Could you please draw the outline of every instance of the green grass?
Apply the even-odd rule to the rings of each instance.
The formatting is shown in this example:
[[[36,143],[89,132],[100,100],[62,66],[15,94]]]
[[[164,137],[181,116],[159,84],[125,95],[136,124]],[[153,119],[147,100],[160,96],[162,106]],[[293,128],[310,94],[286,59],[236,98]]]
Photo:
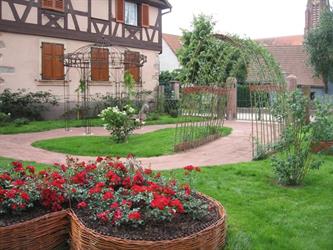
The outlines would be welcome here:
[[[262,161],[206,168],[194,178],[193,185],[200,191],[218,200],[225,206],[228,216],[228,244],[226,249],[290,249],[294,250],[301,249],[316,250],[333,249],[333,157],[325,157],[324,166],[318,171],[311,171],[301,187],[284,187],[275,183],[269,161]],[[181,171],[177,170],[175,176],[179,176]]]
[[[46,164],[41,163],[37,163],[33,161],[23,161],[25,167],[26,166],[31,165],[36,167],[37,170],[40,170],[48,168],[52,168],[53,166]],[[8,158],[0,157],[0,169],[7,168],[9,168],[10,167],[12,162],[16,160]]]
[[[126,157],[130,152],[138,157],[148,157],[165,155],[173,153],[175,134],[175,129],[170,128],[168,129],[164,129],[140,135],[131,135],[126,143],[118,144],[114,143],[110,136],[83,136],[67,137],[37,141],[32,144],[35,147],[57,152],[74,155],[89,156],[103,156],[108,155]],[[229,128],[223,128],[221,132],[223,136],[229,135],[233,131]]]
[[[276,184],[268,160],[246,163],[203,168],[202,173],[198,173],[193,180],[193,186],[198,190],[220,201],[226,209],[228,217],[227,242],[226,250],[266,249],[297,250],[333,250],[333,157],[324,157],[324,164],[320,170],[310,172],[302,186],[298,187],[284,187]],[[174,174],[181,180],[183,170],[168,171],[164,174]],[[11,160],[0,158],[0,166]]]
[[[5,125],[0,126],[0,134],[16,134],[20,133],[39,132],[46,131],[54,129],[65,128],[65,120],[50,120],[48,121],[33,121],[28,124],[17,127],[12,123]],[[160,115],[158,120],[147,120],[145,124],[146,125],[172,124],[177,123],[180,118],[175,118],[168,115]],[[84,121],[80,120],[71,120],[67,123],[69,127],[84,127]],[[92,126],[96,127],[97,126],[103,126],[103,122],[100,118],[95,118],[91,120]],[[190,119],[193,122],[200,121],[203,119],[199,117],[194,117]]]

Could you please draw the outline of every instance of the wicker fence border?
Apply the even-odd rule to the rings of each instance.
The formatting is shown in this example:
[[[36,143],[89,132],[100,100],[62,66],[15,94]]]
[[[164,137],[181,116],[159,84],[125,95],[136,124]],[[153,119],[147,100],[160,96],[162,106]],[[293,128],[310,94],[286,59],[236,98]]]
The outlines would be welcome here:
[[[218,202],[206,196],[204,196],[213,202],[217,207],[220,215],[220,219],[210,226],[197,233],[185,237],[172,240],[155,241],[129,240],[103,235],[85,227],[80,221],[73,211],[71,214],[71,228],[70,232],[71,240],[71,249],[76,250],[137,250],[154,250],[158,249],[173,250],[186,250],[197,249],[214,250],[222,248],[225,244],[226,232],[226,214],[222,205]]]
[[[34,250],[49,250],[54,249],[60,246],[65,244],[68,239],[69,223],[68,210],[62,210],[64,211],[50,213],[25,222],[18,223],[8,226],[4,227],[0,227],[0,250],[15,250],[19,249]]]

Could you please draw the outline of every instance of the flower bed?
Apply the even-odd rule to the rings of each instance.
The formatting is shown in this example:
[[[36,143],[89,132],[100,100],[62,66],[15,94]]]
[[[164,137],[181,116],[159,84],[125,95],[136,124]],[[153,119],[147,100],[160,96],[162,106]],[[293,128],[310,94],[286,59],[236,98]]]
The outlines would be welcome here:
[[[225,213],[222,206],[213,200],[192,190],[189,184],[193,178],[194,172],[201,172],[200,168],[189,166],[185,167],[185,173],[183,182],[178,182],[174,179],[166,178],[151,170],[142,168],[134,158],[130,156],[126,162],[122,162],[117,159],[98,157],[95,162],[87,163],[72,159],[67,159],[67,165],[57,165],[58,169],[54,171],[42,171],[36,174],[33,166],[24,167],[17,161],[10,170],[0,173],[0,238],[10,234],[20,239],[30,229],[35,236],[26,241],[16,241],[16,244],[28,245],[36,243],[36,249],[50,242],[50,246],[59,243],[61,236],[66,239],[66,212],[61,210],[71,207],[71,244],[73,249],[86,249],[101,244],[96,249],[107,249],[106,244],[120,244],[122,249],[131,249],[124,245],[134,246],[140,242],[140,246],[150,249],[160,244],[176,249],[184,249],[180,246],[205,246],[205,249],[214,249],[224,244],[225,234]],[[14,238],[9,237],[4,245],[9,245]],[[40,232],[45,232],[46,237],[41,237]],[[58,213],[61,218],[53,219]],[[62,211],[57,213],[48,213],[52,211]],[[48,214],[40,217],[40,213]],[[38,222],[38,226],[33,225]]]
[[[322,141],[317,143],[316,143],[312,145],[312,152],[317,153],[324,152],[328,152],[333,146],[333,141]]]

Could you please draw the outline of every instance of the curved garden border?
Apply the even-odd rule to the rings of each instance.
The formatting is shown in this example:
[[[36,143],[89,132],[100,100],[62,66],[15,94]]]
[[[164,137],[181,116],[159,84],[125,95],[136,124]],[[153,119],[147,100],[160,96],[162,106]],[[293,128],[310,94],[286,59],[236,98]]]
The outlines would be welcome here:
[[[49,213],[45,215],[23,222],[18,223],[8,226],[4,227],[0,227],[0,249],[3,250],[32,249],[37,250],[49,250],[54,249],[66,243],[68,239],[69,225],[68,210],[61,210],[63,211]]]
[[[197,249],[214,250],[219,249],[224,246],[226,235],[226,213],[224,207],[217,201],[205,195],[200,194],[210,200],[217,206],[220,217],[221,218],[210,226],[198,232],[188,236],[171,240],[155,241],[133,240],[128,240],[110,236],[106,236],[92,230],[84,226],[74,212],[71,212],[71,228],[70,232],[71,238],[71,248],[79,250],[87,249],[96,250],[109,250],[113,249],[122,250],[135,250],[139,249],[144,250],[169,249],[176,250],[186,250]]]

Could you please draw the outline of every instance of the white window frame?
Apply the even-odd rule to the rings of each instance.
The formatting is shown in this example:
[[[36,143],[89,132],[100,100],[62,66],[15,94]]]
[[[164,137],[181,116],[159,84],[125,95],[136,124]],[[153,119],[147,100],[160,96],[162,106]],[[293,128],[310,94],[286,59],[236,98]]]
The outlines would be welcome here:
[[[124,22],[126,25],[137,26],[138,26],[138,11],[139,7],[138,4],[130,1],[125,1],[124,8]]]

